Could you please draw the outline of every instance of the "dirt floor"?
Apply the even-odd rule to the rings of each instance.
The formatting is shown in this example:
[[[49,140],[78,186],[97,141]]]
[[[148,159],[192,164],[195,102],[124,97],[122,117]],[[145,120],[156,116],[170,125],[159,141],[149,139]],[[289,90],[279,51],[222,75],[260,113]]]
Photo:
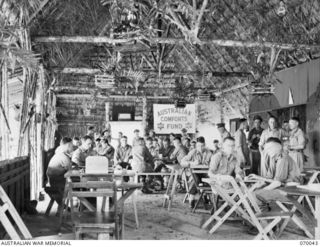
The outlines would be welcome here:
[[[131,198],[125,203],[125,239],[132,240],[212,240],[246,240],[253,239],[254,236],[247,233],[249,227],[245,226],[239,221],[229,221],[222,225],[215,233],[211,235],[205,230],[201,229],[201,225],[210,217],[209,211],[205,211],[202,206],[196,213],[192,213],[187,204],[182,204],[183,194],[178,194],[174,199],[170,213],[167,209],[162,208],[163,194],[158,194],[146,195],[138,191],[137,203],[140,225],[139,229],[136,229]],[[55,216],[56,210],[56,203],[54,206],[49,217],[44,216],[45,209],[48,204],[48,196],[46,195],[45,201],[39,202],[37,208],[39,215],[24,215],[24,220],[34,237],[58,234],[58,217]],[[303,234],[295,229],[294,225],[290,224],[287,231],[283,233],[280,239],[287,240],[307,239]],[[71,226],[62,228],[62,233],[72,233]]]

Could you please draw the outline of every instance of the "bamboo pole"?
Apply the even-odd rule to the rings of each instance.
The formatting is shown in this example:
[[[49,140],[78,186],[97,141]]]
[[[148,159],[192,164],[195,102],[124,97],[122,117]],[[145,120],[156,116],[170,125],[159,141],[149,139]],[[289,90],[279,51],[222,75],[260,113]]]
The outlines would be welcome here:
[[[142,102],[142,132],[143,130],[142,136],[146,136],[148,125],[147,119],[148,115],[147,106],[147,97],[143,97]]]
[[[173,75],[178,77],[188,75],[202,76],[206,76],[210,74],[214,77],[246,77],[252,75],[250,72],[234,72],[212,71],[206,71],[202,72],[198,71],[178,71],[168,70],[164,70],[160,72],[163,75]],[[104,73],[99,69],[87,68],[53,68],[53,71],[57,73],[68,74],[83,74],[92,75]],[[158,70],[139,70],[148,75],[157,76],[158,76]]]
[[[121,95],[117,95],[101,96],[102,95],[98,96],[95,98],[102,99],[114,99],[131,100],[139,98],[138,96],[128,95],[127,96]],[[63,93],[59,93],[58,95],[57,93],[57,98],[90,98],[93,96],[90,94],[79,94]],[[170,99],[170,96],[146,96],[147,99]]]
[[[35,195],[38,196],[43,187],[42,180],[43,182],[44,166],[43,168],[44,162],[43,156],[44,146],[44,142],[45,138],[44,131],[44,92],[45,78],[43,65],[40,65],[39,68],[36,89],[35,101],[36,103],[36,114],[34,120],[34,125],[36,126],[35,137],[35,146],[34,144],[36,156],[35,158],[36,164],[36,169],[35,177],[36,181],[35,185]]]
[[[264,48],[280,48],[284,50],[309,49],[319,49],[320,45],[297,44],[269,42],[249,41],[226,40],[218,39],[211,40],[200,40],[196,44],[203,45],[210,45],[226,47],[252,48],[257,48],[255,47]],[[34,41],[38,43],[97,43],[122,44],[126,44],[131,43],[133,44],[137,41],[145,39],[144,37],[131,38],[123,39],[114,39],[109,37],[103,36],[47,36],[45,37],[35,37]],[[182,45],[189,42],[182,38],[168,38],[155,37],[146,39],[151,43],[161,44]]]
[[[2,115],[1,113],[2,118],[0,118],[0,125],[1,134],[0,132],[1,140],[1,159],[9,159],[10,157],[10,145],[9,140],[10,129],[7,117],[9,112],[9,100],[8,95],[9,97],[8,86],[8,74],[7,65],[5,61],[2,65],[1,72],[1,96],[0,101],[1,105],[1,109]]]

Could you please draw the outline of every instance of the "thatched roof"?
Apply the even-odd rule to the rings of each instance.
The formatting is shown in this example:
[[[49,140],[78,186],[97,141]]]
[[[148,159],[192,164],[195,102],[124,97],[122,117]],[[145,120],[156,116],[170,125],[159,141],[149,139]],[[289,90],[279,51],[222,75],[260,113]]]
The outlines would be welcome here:
[[[34,50],[42,55],[45,68],[55,72],[63,80],[64,74],[59,72],[69,68],[77,69],[82,68],[116,74],[121,80],[125,78],[132,82],[132,91],[142,90],[144,93],[157,90],[157,94],[166,94],[174,87],[178,88],[179,93],[189,94],[201,89],[222,93],[226,90],[236,88],[236,92],[228,93],[228,100],[233,103],[233,98],[248,101],[248,83],[253,81],[277,83],[274,72],[320,57],[319,35],[320,23],[320,7],[318,1],[289,0],[283,1],[276,0],[264,1],[241,0],[243,1],[225,0],[210,1],[206,0],[156,0],[72,0],[56,1],[46,1],[41,5],[26,6],[36,17],[31,22],[31,36],[34,42]],[[118,12],[125,10],[135,14],[138,20],[129,32],[119,33],[115,24]],[[151,88],[143,85],[156,85]]]

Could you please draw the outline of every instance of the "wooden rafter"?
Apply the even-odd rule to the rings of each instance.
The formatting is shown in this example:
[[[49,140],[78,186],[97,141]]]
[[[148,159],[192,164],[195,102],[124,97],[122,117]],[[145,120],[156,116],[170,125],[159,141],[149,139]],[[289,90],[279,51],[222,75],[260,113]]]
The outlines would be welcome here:
[[[227,72],[221,71],[223,72],[215,71],[206,71],[202,72],[198,71],[181,71],[167,70],[163,70],[162,73],[164,75],[185,76],[183,75],[203,76],[212,75],[212,77],[246,77],[251,76],[251,73],[247,72]],[[85,68],[55,68],[52,70],[58,73],[69,74],[98,74],[103,72],[99,69]],[[158,70],[148,70],[144,69],[144,70],[140,69],[139,71],[141,71],[146,74],[151,75],[156,75],[158,74]]]
[[[213,39],[211,40],[201,40],[196,44],[203,45],[212,45],[226,47],[252,48],[272,48],[272,47],[284,50],[308,49],[320,49],[320,45],[297,44],[283,43],[268,42],[248,41],[227,40],[217,39]],[[109,37],[103,36],[100,37],[96,36],[48,36],[46,37],[35,37],[34,41],[38,43],[96,43],[123,44],[127,44],[131,42],[132,44],[136,41],[146,39],[143,37],[132,38],[122,39],[114,39]],[[148,38],[149,43],[161,44],[182,45],[188,42],[182,38],[166,38],[157,37],[153,38]]]

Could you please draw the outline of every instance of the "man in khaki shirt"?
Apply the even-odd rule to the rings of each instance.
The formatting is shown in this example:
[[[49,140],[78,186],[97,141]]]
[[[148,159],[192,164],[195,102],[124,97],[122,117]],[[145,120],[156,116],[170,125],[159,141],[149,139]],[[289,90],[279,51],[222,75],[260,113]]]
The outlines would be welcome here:
[[[234,154],[235,148],[235,139],[231,137],[227,137],[226,139],[225,137],[222,147],[222,149],[212,156],[210,163],[209,172],[208,171],[209,177],[219,174],[222,175],[229,175],[234,176],[238,174],[239,175],[243,177],[244,176],[244,172],[243,171],[240,167],[240,163],[238,162],[237,158]]]
[[[85,162],[86,158],[92,154],[92,149],[93,141],[91,137],[89,136],[84,136],[81,141],[82,144],[81,145],[77,150],[73,152],[72,158],[72,162],[78,167],[76,168],[81,168],[85,167]]]
[[[237,159],[240,164],[241,167],[243,168],[247,166],[250,166],[250,153],[246,138],[244,131],[247,127],[248,126],[247,119],[243,118],[244,119],[240,119],[240,125],[238,130],[236,131],[235,136],[235,147],[237,155]]]
[[[174,138],[173,143],[173,144],[175,148],[173,152],[171,153],[170,158],[171,161],[178,161],[179,165],[180,164],[182,160],[187,154],[187,149],[183,146],[181,142],[181,138],[177,136],[177,137]]]
[[[273,200],[277,199],[280,201],[287,201],[286,197],[282,195],[278,188],[285,186],[296,185],[301,183],[302,181],[301,173],[298,166],[292,159],[288,154],[284,153],[282,148],[281,141],[277,138],[272,137],[267,140],[265,147],[265,151],[267,156],[266,165],[266,174],[263,176],[258,176],[254,174],[249,174],[249,179],[259,180],[265,182],[260,185],[260,189],[255,192],[259,204],[266,203]]]
[[[221,138],[221,142],[223,142],[223,141],[226,137],[230,137],[231,136],[229,132],[225,129],[225,123],[218,123],[217,126],[219,133],[220,131]]]
[[[72,139],[67,137],[64,137],[61,142],[61,144],[50,161],[47,169],[46,174],[48,178],[50,186],[53,189],[58,192],[56,193],[55,199],[60,208],[62,206],[62,202],[65,185],[65,180],[64,176],[67,171],[71,169],[71,165],[72,163],[70,157],[70,155],[73,150]]]
[[[289,145],[288,147],[289,151],[289,155],[296,163],[302,173],[303,170],[304,162],[304,154],[303,152],[305,148],[306,141],[304,133],[299,127],[299,119],[296,117],[294,117],[290,119],[289,124],[290,130],[291,128],[289,139]]]
[[[212,152],[208,149],[207,149],[205,145],[205,141],[204,137],[197,137],[196,149],[190,151],[181,161],[181,166],[184,167],[190,167],[195,168],[200,165],[204,165],[209,167],[210,161],[212,156]],[[198,181],[193,181],[192,176],[189,177],[189,181],[191,184],[189,191],[189,200],[190,206],[192,209],[195,205],[195,196],[197,193],[197,189],[195,185],[195,183],[199,184],[200,183],[202,178],[207,177],[206,174],[195,174],[195,179]]]

